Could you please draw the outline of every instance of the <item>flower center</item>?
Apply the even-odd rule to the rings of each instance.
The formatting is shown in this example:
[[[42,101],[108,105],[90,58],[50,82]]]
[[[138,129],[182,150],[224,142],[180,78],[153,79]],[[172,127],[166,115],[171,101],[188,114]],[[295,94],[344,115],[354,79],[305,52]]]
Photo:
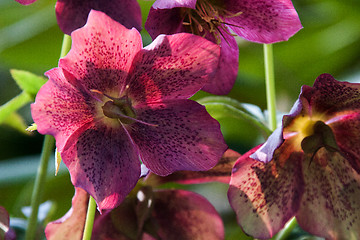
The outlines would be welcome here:
[[[103,112],[106,117],[114,119],[118,119],[122,122],[120,123],[129,124],[135,122],[136,115],[134,111],[128,98],[121,98],[115,99],[115,98],[106,102],[102,107]]]
[[[220,30],[222,30],[231,35],[231,34],[224,25],[232,25],[225,22],[226,18],[230,18],[234,17],[239,16],[242,12],[233,13],[225,9],[225,6],[222,0],[197,0],[196,5],[196,9],[184,8],[182,13],[184,18],[183,24],[189,28],[187,30],[192,33],[204,37],[208,33],[212,34],[215,38],[218,44],[221,42],[220,35],[223,35]]]

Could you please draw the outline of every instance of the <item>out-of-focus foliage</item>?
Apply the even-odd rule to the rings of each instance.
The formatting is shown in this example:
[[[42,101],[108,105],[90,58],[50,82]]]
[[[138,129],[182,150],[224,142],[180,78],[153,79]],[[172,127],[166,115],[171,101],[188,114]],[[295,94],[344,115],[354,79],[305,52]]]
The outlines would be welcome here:
[[[335,0],[293,0],[294,5],[298,12],[304,28],[287,42],[274,44],[275,70],[277,97],[277,104],[279,112],[287,112],[299,94],[301,85],[312,85],[317,76],[326,72],[332,74],[336,79],[360,82],[360,1],[356,0],[339,1]],[[12,0],[0,0],[0,106],[22,92],[10,75],[9,69],[23,69],[42,76],[45,71],[57,66],[63,35],[56,23],[54,7],[56,1],[40,0],[29,6],[23,6]],[[42,144],[42,136],[37,133],[25,134],[2,123],[0,127],[0,204],[6,208],[12,217],[24,217],[21,211],[21,207],[29,204],[34,176]],[[237,81],[229,96],[241,102],[258,105],[262,110],[266,109],[263,57],[263,47],[259,44],[247,42],[238,37],[239,49],[239,73]],[[262,136],[251,124],[243,120],[224,117],[219,120],[226,140],[230,147],[243,153],[263,140]],[[44,201],[50,199],[57,208],[51,220],[58,218],[69,209],[73,192],[67,171],[62,164],[58,177],[54,177],[54,169],[50,174],[44,196]],[[196,190],[209,197],[211,202],[217,207],[224,218],[227,229],[227,239],[233,239],[241,234],[241,230],[235,223],[235,218],[229,207],[221,205],[214,192],[218,189],[222,197],[226,196],[226,191],[217,185],[209,187],[205,185]],[[26,120],[22,126],[31,125],[32,122],[28,105],[16,112]],[[149,9],[153,1],[139,0],[142,10],[144,24]],[[143,30],[143,45],[149,44],[151,40],[148,34]],[[193,99],[197,99],[210,95],[200,91]],[[19,120],[18,115],[11,115],[13,122]],[[209,190],[213,194],[206,194]]]

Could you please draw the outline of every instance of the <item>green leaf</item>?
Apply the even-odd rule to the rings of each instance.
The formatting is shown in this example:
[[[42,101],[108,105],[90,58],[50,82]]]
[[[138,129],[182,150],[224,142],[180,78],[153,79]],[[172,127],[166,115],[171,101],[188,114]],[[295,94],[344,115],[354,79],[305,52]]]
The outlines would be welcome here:
[[[4,105],[0,106],[0,124],[4,122],[10,115],[28,103],[32,101],[32,97],[26,92],[24,91],[6,103]]]
[[[30,72],[22,70],[11,69],[10,72],[13,78],[20,88],[24,91],[28,93],[33,97],[35,97],[37,93],[43,84],[45,84],[47,80],[44,77],[36,75]]]
[[[24,120],[20,115],[15,112],[13,112],[5,119],[3,123],[17,130],[22,133],[27,134],[27,135],[31,133],[28,131],[26,131],[27,125],[26,125]]]

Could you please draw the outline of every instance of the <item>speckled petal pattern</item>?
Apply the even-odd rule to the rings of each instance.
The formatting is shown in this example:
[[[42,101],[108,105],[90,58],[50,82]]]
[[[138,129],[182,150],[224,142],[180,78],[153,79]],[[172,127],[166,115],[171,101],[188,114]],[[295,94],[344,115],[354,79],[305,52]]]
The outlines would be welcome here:
[[[168,9],[178,7],[184,7],[191,8],[195,9],[196,1],[197,0],[170,0],[172,1],[166,0],[156,0],[152,7],[156,9]]]
[[[156,102],[160,100],[173,99],[185,99],[190,97],[203,87],[209,79],[209,76],[217,65],[220,52],[219,46],[201,37],[186,33],[181,33],[168,36],[164,35],[159,36],[149,45],[139,52],[134,61],[128,82],[128,95],[135,103]]]
[[[292,36],[302,28],[302,26],[297,13],[290,0],[224,0],[226,7],[226,9],[235,14],[236,13],[241,12],[243,13],[236,17],[230,17],[226,19],[226,22],[240,27],[229,26],[235,33],[247,40],[260,43],[271,43],[288,40]]]
[[[359,214],[360,210],[360,176],[342,156],[336,152],[328,152],[324,147],[317,152],[315,157],[311,162],[307,161],[303,162],[304,173],[305,189],[299,211],[296,217],[300,226],[307,231],[315,235],[324,237],[327,239],[360,239],[360,218]],[[325,166],[318,164],[327,162]]]
[[[61,155],[63,160],[70,172],[73,185],[84,189],[93,196],[97,203],[100,211],[104,209],[112,209],[119,205],[126,196],[133,188],[137,182],[140,176],[140,164],[138,152],[135,146],[132,144],[124,130],[121,126],[117,128],[105,126],[100,122],[96,123],[92,123],[74,133],[67,143]]]
[[[133,27],[137,28],[140,32],[141,28],[141,21],[142,23],[140,6],[136,0],[108,0],[104,1],[98,0],[89,0],[85,1],[81,0],[58,0],[55,7],[56,15],[59,27],[66,34],[70,35],[72,31],[73,31],[85,25],[88,15],[91,9],[98,10],[103,12],[116,21],[120,23],[129,29]]]
[[[288,150],[289,145],[285,144],[278,149],[280,155],[282,150],[289,151],[288,159],[284,159],[277,157],[272,161],[267,164],[248,158],[259,146],[253,149],[241,157],[236,163],[233,169],[228,196],[230,204],[236,213],[238,222],[246,233],[256,238],[266,239],[270,238],[282,228],[284,227],[285,223],[293,217],[298,210],[303,190],[302,170],[301,165],[302,154],[297,152],[291,153],[291,148]]]
[[[206,112],[205,107],[191,100],[178,100],[140,106],[137,110],[139,119],[158,126],[151,126],[138,123],[133,124],[131,130],[131,135],[138,146],[141,153],[141,157],[144,164],[153,172],[159,175],[164,176],[179,170],[190,170],[194,171],[207,170],[215,166],[227,148],[219,128],[219,123],[215,120]]]
[[[59,60],[59,67],[66,69],[69,72],[88,90],[93,89],[104,92],[110,89],[114,92],[117,88],[119,93],[124,84],[135,54],[142,48],[142,43],[140,33],[135,29],[129,30],[101,12],[92,10],[89,15],[88,23],[80,30],[72,33],[73,44],[70,51],[65,58]]]
[[[45,230],[46,240],[64,240],[77,239],[81,239],[83,234],[83,230],[85,225],[89,195],[83,189],[79,188],[75,188],[75,194],[72,200],[72,208],[68,212],[68,213],[61,218],[55,221],[51,222],[46,226]]]
[[[161,239],[173,239],[184,240],[189,239],[206,240],[211,239],[216,240],[220,240],[224,239],[224,227],[221,218],[212,205],[203,197],[197,194],[188,191],[180,190],[159,190],[154,193],[154,209],[152,213],[151,220],[159,226],[158,234]]]
[[[82,93],[69,83],[69,81],[65,76],[63,70],[60,68],[55,68],[45,73],[49,77],[49,81],[41,88],[36,97],[35,103],[31,105],[32,116],[37,125],[37,130],[42,134],[47,134],[52,135],[55,137],[58,150],[61,151],[69,136],[85,124],[93,120],[92,112],[94,107],[92,99],[88,96],[82,94]],[[69,74],[67,77],[71,77]]]

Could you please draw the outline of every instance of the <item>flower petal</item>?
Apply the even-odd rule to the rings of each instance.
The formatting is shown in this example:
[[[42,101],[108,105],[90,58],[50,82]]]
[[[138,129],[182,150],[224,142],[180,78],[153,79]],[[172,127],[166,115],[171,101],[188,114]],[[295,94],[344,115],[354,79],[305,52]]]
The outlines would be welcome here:
[[[28,5],[33,3],[37,0],[16,0],[17,2],[23,5]]]
[[[227,148],[220,130],[219,123],[208,114],[203,106],[192,100],[178,100],[161,103],[156,103],[149,105],[137,106],[138,119],[157,126],[151,126],[140,123],[134,123],[130,133],[140,150],[143,163],[153,172],[159,175],[164,176],[178,170],[183,170],[202,171],[207,170],[215,166]]]
[[[82,28],[72,33],[73,44],[70,51],[64,58],[59,60],[59,67],[64,68],[75,77],[78,83],[88,90],[94,89],[103,92],[111,91],[120,94],[121,87],[124,87],[126,77],[128,73],[135,55],[142,47],[141,37],[139,33],[136,29],[129,30],[106,15],[104,13],[92,10],[89,15],[87,24]]]
[[[60,68],[55,68],[45,73],[49,77],[49,81],[42,86],[36,97],[35,103],[31,105],[32,118],[37,125],[37,130],[42,134],[49,134],[55,137],[58,150],[61,152],[69,136],[73,133],[80,127],[93,120],[92,112],[93,104],[89,96],[84,95],[70,84],[67,77],[72,77],[69,75],[65,76],[64,71]]]
[[[99,122],[97,123],[91,123],[75,132],[68,141],[62,153],[62,158],[70,172],[73,185],[84,189],[93,196],[97,203],[100,211],[103,209],[112,209],[119,205],[122,201],[134,187],[140,175],[140,164],[137,150],[121,126],[116,127],[112,126],[108,127]]]
[[[249,0],[245,1],[241,0],[228,0],[223,2],[225,2],[227,10],[234,14],[241,12],[239,16],[226,18],[226,22],[230,24],[230,28],[238,35],[250,41],[261,43],[271,43],[288,40],[292,36],[302,28],[302,27],[299,17],[290,0]]]
[[[216,240],[224,239],[224,228],[221,218],[212,205],[203,197],[194,193],[182,190],[164,190],[155,192],[152,219],[159,226],[158,233],[160,239],[175,239],[182,240],[193,239],[204,240],[211,239]]]
[[[131,99],[137,103],[154,102],[161,100],[180,98],[178,99],[185,99],[190,97],[203,87],[209,79],[209,76],[218,63],[220,49],[217,45],[201,37],[186,33],[181,33],[168,36],[164,35],[159,36],[148,46],[138,53],[135,59],[128,83],[128,94]]]
[[[79,188],[75,188],[75,194],[72,200],[72,208],[61,218],[53,222],[48,223],[45,230],[46,239],[50,240],[74,240],[81,239],[82,237],[85,224],[89,196],[83,189]]]
[[[238,71],[239,59],[239,55],[238,46],[236,41],[234,37],[230,35],[222,29],[218,29],[222,32],[220,47],[220,52],[219,63],[210,80],[202,89],[202,90],[212,94],[221,95],[225,95],[229,93],[233,87],[237,77]],[[216,42],[215,40],[212,42]]]
[[[165,177],[161,177],[157,175],[152,173],[146,178],[145,182],[150,185],[154,186],[169,182],[177,182],[183,184],[196,184],[215,181],[222,182],[228,184],[230,181],[231,171],[235,162],[241,155],[235,151],[228,149],[224,154],[216,166],[211,169],[207,171],[179,171]]]
[[[168,9],[178,7],[176,8],[183,7],[191,8],[195,9],[196,1],[197,0],[160,0],[156,0],[152,7],[156,9]]]
[[[14,230],[9,227],[10,225],[10,220],[9,215],[5,208],[1,206],[0,207],[0,239],[9,240],[15,240],[16,238],[16,234]]]
[[[317,153],[314,158],[303,163],[304,172],[305,190],[302,199],[299,211],[296,217],[300,226],[305,230],[315,235],[324,237],[327,239],[360,239],[360,220],[359,216],[360,210],[360,176],[344,158],[337,152],[328,152],[325,148],[321,148]],[[321,165],[324,161],[328,164]]]
[[[228,193],[229,203],[236,213],[238,222],[246,233],[256,238],[270,238],[282,228],[289,219],[295,215],[298,209],[303,191],[302,169],[300,164],[302,153],[292,153],[291,145],[286,142],[277,150],[274,160],[266,164],[262,162],[254,160],[248,157],[260,147],[258,146],[239,158],[234,167]],[[281,153],[289,151],[288,159],[282,159]]]
[[[97,0],[89,0],[85,1],[77,0],[58,0],[55,7],[56,15],[59,27],[66,34],[70,35],[72,31],[73,31],[83,26],[86,22],[89,13],[91,9],[98,10],[103,12],[116,21],[128,28],[136,27],[140,32],[142,23],[140,7],[136,0],[109,0],[105,1]]]

